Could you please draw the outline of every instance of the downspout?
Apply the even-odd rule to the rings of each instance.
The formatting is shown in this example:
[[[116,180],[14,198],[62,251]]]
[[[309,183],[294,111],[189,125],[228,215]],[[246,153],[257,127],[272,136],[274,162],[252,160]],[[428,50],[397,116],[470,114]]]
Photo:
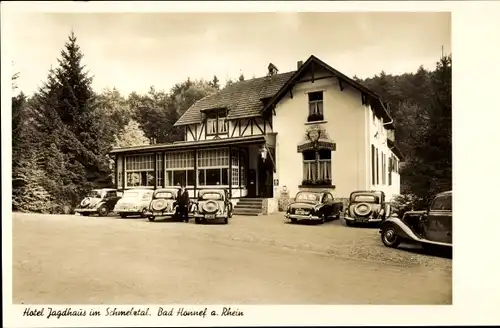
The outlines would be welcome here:
[[[389,122],[383,123],[382,126],[388,125],[394,123],[394,119],[390,116],[389,112],[385,106],[384,105],[382,101],[380,101],[381,104],[384,109],[391,119],[391,121]]]

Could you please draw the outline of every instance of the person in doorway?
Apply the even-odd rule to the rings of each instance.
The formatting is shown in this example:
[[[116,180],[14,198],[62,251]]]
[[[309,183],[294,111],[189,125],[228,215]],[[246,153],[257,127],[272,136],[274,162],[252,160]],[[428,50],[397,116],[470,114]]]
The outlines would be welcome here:
[[[187,190],[184,185],[181,185],[181,187],[178,192],[177,199],[178,208],[180,217],[183,221],[187,223],[189,220],[188,212],[189,200],[189,195]]]

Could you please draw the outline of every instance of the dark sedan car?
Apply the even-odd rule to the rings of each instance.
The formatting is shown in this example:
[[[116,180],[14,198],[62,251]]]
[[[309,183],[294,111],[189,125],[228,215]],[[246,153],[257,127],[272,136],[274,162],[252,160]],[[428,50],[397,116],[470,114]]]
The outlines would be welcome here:
[[[368,191],[355,191],[351,193],[348,206],[344,215],[344,219],[347,226],[351,226],[357,223],[379,223],[385,220],[390,215],[390,205],[385,200],[385,194],[381,191],[372,190]]]
[[[402,218],[392,217],[388,218],[382,225],[380,231],[383,244],[388,247],[397,247],[403,240],[421,244],[424,248],[441,247],[452,247],[452,191],[448,191],[436,195],[427,210],[417,211],[409,211],[404,214]]]
[[[327,191],[322,191],[318,192],[312,191],[299,191],[293,201],[289,206],[285,215],[285,218],[289,220],[293,223],[295,223],[300,220],[316,220],[322,223],[332,220],[335,218],[340,218],[340,214],[343,210],[343,203],[340,201],[336,201],[331,193]]]
[[[75,210],[75,213],[78,213],[83,216],[88,216],[92,214],[97,214],[100,216],[107,216],[121,197],[121,193],[114,189],[110,189],[107,188],[103,189],[97,189],[91,190],[89,194],[84,198]]]

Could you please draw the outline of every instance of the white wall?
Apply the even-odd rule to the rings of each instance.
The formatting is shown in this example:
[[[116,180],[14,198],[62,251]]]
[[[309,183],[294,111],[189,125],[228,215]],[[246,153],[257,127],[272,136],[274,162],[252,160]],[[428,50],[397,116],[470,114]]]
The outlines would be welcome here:
[[[369,122],[369,142],[370,146],[369,153],[370,171],[369,169],[370,185],[370,189],[380,190],[384,191],[389,199],[399,194],[400,192],[400,177],[398,173],[394,172],[388,172],[389,168],[389,157],[394,154],[389,148],[387,142],[387,130],[382,124],[381,118],[376,117],[374,118],[370,109]],[[371,161],[371,146],[373,144],[378,149],[379,153],[379,183],[372,184]],[[381,153],[386,155],[386,169],[384,173],[381,168]],[[389,179],[388,174],[392,174],[392,178],[391,185],[389,185]],[[385,184],[382,178],[382,175],[385,175]]]
[[[297,145],[303,140],[308,123],[308,92],[324,91],[324,120],[322,124],[326,129],[330,137],[336,144],[336,151],[332,151],[332,182],[336,187],[333,192],[335,197],[348,197],[353,190],[368,188],[369,169],[366,128],[365,127],[368,108],[362,105],[360,92],[344,84],[344,91],[340,90],[337,80],[331,78],[298,84],[293,89],[293,99],[287,94],[276,107],[276,115],[273,119],[274,132],[277,132],[277,172],[274,177],[279,179],[280,189],[286,185],[292,197],[298,190],[303,178],[302,154],[297,152]]]

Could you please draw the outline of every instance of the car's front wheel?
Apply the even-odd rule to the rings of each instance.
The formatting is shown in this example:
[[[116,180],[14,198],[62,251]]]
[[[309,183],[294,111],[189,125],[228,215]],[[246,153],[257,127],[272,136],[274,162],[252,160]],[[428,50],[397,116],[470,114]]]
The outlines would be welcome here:
[[[224,224],[228,224],[228,218],[227,215],[224,219]]]
[[[353,222],[349,220],[346,220],[344,219],[346,226],[351,227],[353,226]]]
[[[127,215],[122,213],[121,212],[120,217],[124,219],[125,217],[126,219]]]
[[[400,244],[400,239],[395,230],[393,227],[384,227],[381,233],[381,238],[384,245],[388,247],[395,248]]]
[[[79,213],[83,216],[88,216],[91,214],[87,212],[81,212],[83,213]]]
[[[154,216],[150,216],[149,218],[148,216],[148,220],[151,222],[152,222],[156,219],[155,218]]]
[[[100,217],[104,217],[108,215],[109,213],[109,209],[107,205],[103,205],[99,208],[98,213],[98,214]]]

